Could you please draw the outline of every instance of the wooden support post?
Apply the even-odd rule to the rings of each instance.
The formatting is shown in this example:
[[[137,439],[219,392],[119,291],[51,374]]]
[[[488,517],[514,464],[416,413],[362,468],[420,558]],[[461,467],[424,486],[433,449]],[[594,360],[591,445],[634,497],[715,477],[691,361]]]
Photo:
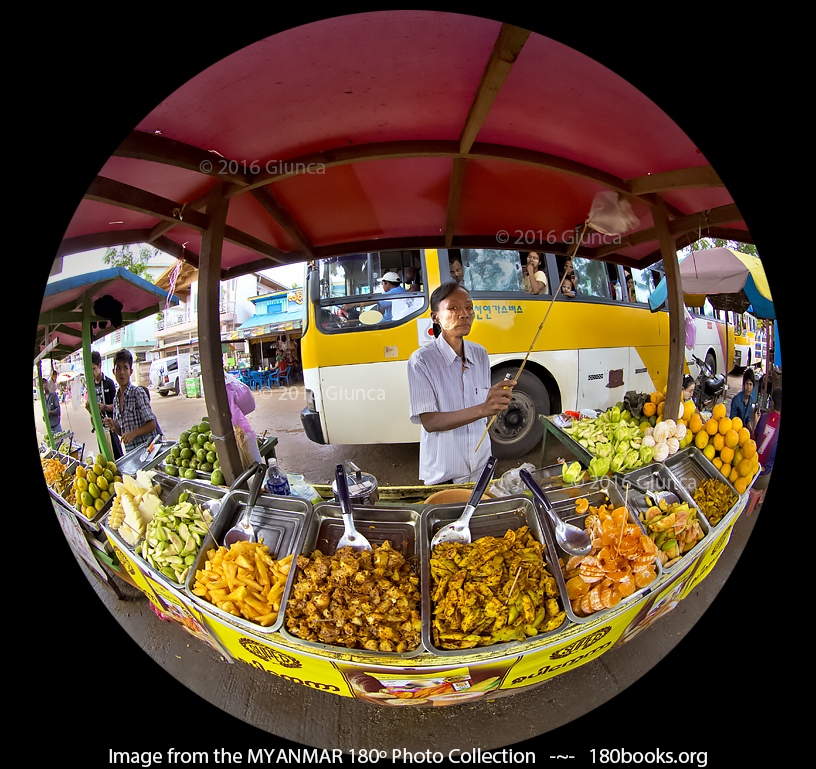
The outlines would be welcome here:
[[[652,208],[652,212],[665,270],[669,316],[669,356],[668,379],[664,412],[664,419],[678,420],[685,360],[685,332],[684,303],[676,245],[669,229],[669,221],[664,200],[658,196],[656,205]]]
[[[217,185],[208,192],[205,212],[209,220],[207,228],[203,233],[199,262],[198,285],[198,332],[202,382],[209,421],[215,440],[220,464],[226,483],[230,485],[244,470],[235,438],[226,390],[222,360],[219,309],[222,249],[228,205],[228,201],[223,194],[223,185]]]
[[[90,320],[92,312],[92,300],[90,296],[86,295],[83,300],[82,311],[82,343],[83,365],[92,423],[95,431],[99,452],[105,456],[109,462],[114,460],[113,454],[106,431],[102,423],[98,403],[95,396],[95,386],[93,375],[90,346],[92,337],[91,333]]]

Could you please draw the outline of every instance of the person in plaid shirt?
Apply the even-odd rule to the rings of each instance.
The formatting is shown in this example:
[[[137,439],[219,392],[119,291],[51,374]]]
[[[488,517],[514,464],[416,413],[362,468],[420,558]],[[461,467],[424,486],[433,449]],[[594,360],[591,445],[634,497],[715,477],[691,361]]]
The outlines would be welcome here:
[[[114,400],[113,417],[107,417],[102,421],[106,427],[115,431],[119,436],[126,452],[147,444],[161,433],[157,420],[150,407],[148,394],[143,388],[130,383],[133,360],[131,353],[123,348],[114,355],[114,373],[118,386]]]

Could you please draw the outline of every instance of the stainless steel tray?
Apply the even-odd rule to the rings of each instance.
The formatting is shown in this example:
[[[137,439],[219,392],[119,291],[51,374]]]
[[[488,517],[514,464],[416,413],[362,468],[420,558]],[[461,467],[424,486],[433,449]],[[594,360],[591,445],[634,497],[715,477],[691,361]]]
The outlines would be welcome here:
[[[126,474],[134,477],[139,470],[146,469],[150,469],[156,464],[157,456],[162,452],[161,448],[157,455],[142,462],[139,457],[145,449],[149,446],[149,443],[140,445],[140,446],[126,453],[116,461],[117,468],[120,474]],[[160,446],[168,448],[175,444],[162,441]]]
[[[590,507],[598,507],[610,503],[615,507],[629,506],[629,521],[638,526],[645,535],[645,528],[633,510],[633,499],[631,490],[627,501],[621,489],[607,477],[588,483],[566,488],[569,492],[563,494],[553,502],[553,498],[560,495],[546,492],[558,517],[569,523],[583,529],[590,512],[577,513],[575,507],[576,499],[587,498]],[[650,590],[663,573],[659,561],[655,561],[656,578],[650,585],[636,590],[630,595],[624,598],[616,607],[602,609],[584,617],[575,614],[570,601],[566,597],[566,587],[563,573],[559,572],[563,587],[559,586],[563,591],[567,615],[572,622],[579,623],[591,622],[614,609],[616,611],[637,601]],[[548,524],[544,532],[551,539],[553,548],[562,562],[566,565],[571,557],[558,546]],[[542,510],[540,515],[546,515]]]
[[[666,459],[664,463],[666,467],[690,496],[707,480],[714,479],[726,484],[729,490],[735,497],[734,503],[729,510],[717,524],[713,525],[708,521],[710,528],[716,530],[724,521],[726,516],[739,501],[739,495],[734,486],[726,479],[709,459],[696,446],[689,446]]]
[[[653,492],[666,491],[676,494],[680,501],[688,503],[697,513],[704,535],[691,550],[683,554],[673,566],[666,567],[661,564],[661,568],[666,572],[670,572],[680,563],[694,557],[704,547],[708,545],[708,537],[711,527],[708,521],[687,490],[664,463],[655,463],[623,475],[623,480],[632,480]],[[630,488],[628,493],[629,507],[636,515],[642,528],[646,531],[646,527],[640,520],[641,514],[647,511],[651,505],[644,494]]]
[[[534,536],[544,547],[544,557],[547,570],[555,579],[559,592],[559,602],[563,609],[567,610],[566,593],[558,562],[558,557],[535,512],[533,503],[529,497],[521,495],[480,502],[473,514],[469,523],[472,543],[483,537],[502,537],[510,530],[517,530],[526,525]],[[564,631],[568,625],[568,615],[559,627],[526,639],[475,647],[471,649],[452,650],[440,649],[433,644],[430,563],[432,538],[440,528],[459,518],[466,505],[456,504],[428,507],[422,514],[421,536],[423,644],[427,650],[440,657],[459,657],[478,654],[521,651],[535,642]]]
[[[111,483],[110,493],[110,497],[95,514],[91,519],[87,518],[83,513],[72,506],[54,489],[50,486],[48,486],[49,495],[55,500],[74,515],[81,525],[93,532],[100,531],[102,521],[109,512],[112,506],[114,493]],[[66,475],[75,475],[77,467],[81,464],[79,460],[73,459],[65,455],[54,452],[55,456],[66,464]]]
[[[421,584],[424,579],[420,567],[420,552],[419,541],[421,516],[418,510],[393,506],[353,506],[352,510],[356,529],[376,548],[388,540],[393,548],[401,553],[420,577]],[[344,530],[340,505],[331,502],[315,505],[301,546],[298,552],[308,557],[316,548],[326,555],[333,555]],[[342,645],[326,644],[302,639],[288,632],[285,621],[279,630],[283,636],[293,642],[313,649],[335,653],[362,654],[368,657],[411,658],[422,654],[424,650],[421,643],[413,650],[401,653],[372,651],[361,649],[352,649]],[[284,600],[288,602],[292,586],[291,580],[287,585]]]
[[[537,469],[530,473],[533,478],[545,492],[549,495],[550,491],[554,489],[570,488],[577,484],[566,483],[563,479],[563,468],[565,464],[570,465],[574,461],[578,461],[584,472],[584,477],[586,477],[586,465],[578,460],[570,460],[563,464],[561,463]]]
[[[297,555],[301,552],[308,525],[313,516],[312,506],[308,501],[295,497],[283,497],[260,494],[250,514],[250,522],[255,529],[258,540],[262,538],[272,557],[279,561],[291,554]],[[188,574],[184,588],[189,598],[204,610],[224,622],[241,628],[248,633],[270,634],[278,631],[282,624],[286,605],[285,601],[296,571],[294,560],[289,572],[277,618],[272,625],[265,627],[245,618],[228,613],[193,592],[196,571],[205,567],[208,551],[217,547],[223,542],[223,535],[242,517],[249,498],[249,492],[236,490],[223,495],[220,511],[214,521],[210,533],[203,541],[195,561]],[[183,484],[198,487],[199,493],[208,487],[188,481],[179,483],[174,492]],[[216,487],[208,488],[217,492]]]

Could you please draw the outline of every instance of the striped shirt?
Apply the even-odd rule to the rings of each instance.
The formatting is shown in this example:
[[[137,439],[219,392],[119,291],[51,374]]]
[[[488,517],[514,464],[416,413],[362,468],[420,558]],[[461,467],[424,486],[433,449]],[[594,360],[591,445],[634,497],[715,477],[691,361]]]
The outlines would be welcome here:
[[[121,388],[117,388],[114,404],[113,419],[117,426],[120,436],[139,428],[148,422],[156,419],[150,407],[148,395],[143,388],[129,383],[124,392],[123,409],[120,410],[120,400],[119,393]],[[129,452],[140,446],[147,444],[161,433],[156,420],[157,428],[147,434],[136,438],[128,444],[123,445],[124,451]]]
[[[421,424],[420,415],[429,412],[453,412],[484,403],[491,385],[488,354],[483,346],[464,340],[465,368],[463,372],[461,359],[440,334],[436,340],[413,353],[408,364],[410,418],[413,424]],[[476,447],[487,427],[487,418],[454,429],[429,433],[422,426],[420,437],[420,478],[427,486],[450,480],[460,484],[477,480],[491,454],[490,436],[484,438],[477,454]]]

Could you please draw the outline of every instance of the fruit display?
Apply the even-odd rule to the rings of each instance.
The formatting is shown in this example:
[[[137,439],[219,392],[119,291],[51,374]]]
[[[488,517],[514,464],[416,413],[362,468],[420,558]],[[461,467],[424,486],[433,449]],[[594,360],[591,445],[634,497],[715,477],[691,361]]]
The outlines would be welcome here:
[[[740,495],[745,492],[760,468],[756,442],[752,439],[749,431],[743,424],[740,418],[731,419],[726,414],[725,404],[718,404],[712,408],[711,417],[706,419],[698,412],[692,412],[688,419],[688,429],[692,436],[691,442],[712,462],[726,480],[728,480]]]
[[[224,476],[220,469],[220,462],[218,458],[213,435],[210,429],[208,417],[204,417],[201,422],[192,426],[187,431],[182,432],[177,443],[171,448],[170,453],[164,460],[164,471],[171,476],[191,480],[197,477],[197,472],[210,474],[210,482],[214,485],[225,485]]]
[[[597,507],[591,506],[586,498],[576,499],[576,512],[582,514],[589,511],[583,525],[593,544],[590,553],[584,556],[571,556],[561,569],[566,583],[567,596],[574,614],[579,617],[585,617],[602,610],[616,606],[625,598],[654,581],[657,576],[655,564],[658,558],[658,550],[652,538],[644,534],[640,527],[629,520],[629,510],[624,506],[615,508],[610,502]]]
[[[711,525],[715,526],[721,520],[737,501],[737,497],[733,494],[726,483],[714,478],[705,481],[693,491],[692,498]]]
[[[642,466],[654,460],[654,449],[643,445],[643,430],[626,409],[615,406],[593,418],[583,419],[563,430],[595,457],[590,461],[589,472],[594,477],[599,477],[610,472],[625,472]]]
[[[559,592],[555,579],[547,570],[542,547],[525,525],[516,531],[508,530],[504,537],[483,537],[470,544],[442,543],[432,549],[430,560],[432,619],[432,635],[434,644],[443,649],[464,649],[523,639],[553,630],[564,622],[566,614],[559,602]]]
[[[663,500],[659,500],[657,505],[653,505],[639,516],[658,550],[657,554],[663,567],[669,568],[685,553],[691,550],[705,535],[697,515],[697,508],[685,502],[668,504]]]
[[[168,578],[178,583],[183,584],[213,520],[211,514],[196,503],[190,501],[189,493],[185,491],[181,494],[177,503],[168,507],[158,503],[151,519],[146,525],[141,546],[140,554],[145,561]]]
[[[56,457],[47,458],[41,455],[41,463],[46,483],[50,487],[62,495],[67,485],[70,485],[71,477],[66,475],[67,464]]]
[[[87,466],[78,463],[73,478],[72,489],[74,497],[73,501],[69,500],[84,516],[91,520],[102,508],[112,495],[114,484],[121,481],[121,476],[115,463],[107,460],[106,456],[100,453],[94,458],[93,463]]]
[[[253,543],[239,540],[228,549],[223,546],[209,550],[206,555],[207,560],[203,568],[196,571],[192,592],[226,612],[256,622],[263,627],[269,627],[276,621],[280,608],[285,586],[293,560],[292,554],[276,561],[269,553],[269,548],[261,541]]]
[[[148,524],[153,518],[161,502],[158,495],[159,487],[147,487],[130,476],[124,474],[121,481],[114,481],[115,496],[107,521],[107,526],[116,532],[130,545],[135,547],[146,534]]]

